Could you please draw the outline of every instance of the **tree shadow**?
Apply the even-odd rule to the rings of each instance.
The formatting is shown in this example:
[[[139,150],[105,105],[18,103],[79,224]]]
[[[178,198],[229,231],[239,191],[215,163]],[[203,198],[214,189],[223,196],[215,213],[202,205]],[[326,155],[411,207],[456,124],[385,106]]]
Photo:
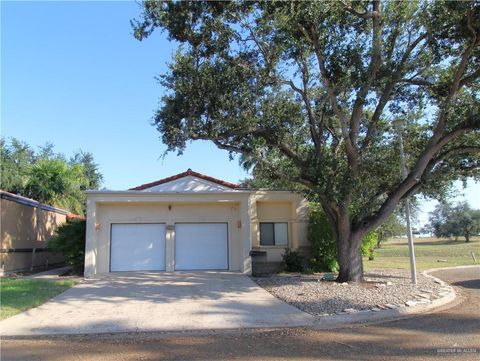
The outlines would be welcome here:
[[[465,288],[474,289],[480,289],[480,279],[474,279],[470,280],[460,281],[452,283],[452,285],[461,287]]]

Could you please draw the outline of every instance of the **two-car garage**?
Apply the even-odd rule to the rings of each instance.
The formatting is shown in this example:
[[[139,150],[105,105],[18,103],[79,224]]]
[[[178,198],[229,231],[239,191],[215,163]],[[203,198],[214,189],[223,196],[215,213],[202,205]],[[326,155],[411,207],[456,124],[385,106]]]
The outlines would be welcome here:
[[[111,227],[110,258],[110,271],[164,271],[166,267],[166,248],[167,228],[164,223],[112,223]],[[174,270],[228,270],[228,223],[176,223],[173,230],[174,258]]]

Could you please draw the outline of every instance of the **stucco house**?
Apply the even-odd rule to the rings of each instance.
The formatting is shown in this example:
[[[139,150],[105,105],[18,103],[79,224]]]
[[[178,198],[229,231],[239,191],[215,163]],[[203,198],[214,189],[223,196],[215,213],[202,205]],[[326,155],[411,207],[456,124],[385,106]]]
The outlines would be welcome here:
[[[265,255],[267,262],[279,262],[286,247],[301,250],[309,247],[306,236],[307,220],[307,202],[299,194],[289,191],[251,190],[241,188],[237,185],[189,170],[185,172],[124,191],[87,191],[87,224],[85,266],[85,276],[118,271],[165,271],[170,272],[184,270],[226,270],[251,273],[251,252]]]

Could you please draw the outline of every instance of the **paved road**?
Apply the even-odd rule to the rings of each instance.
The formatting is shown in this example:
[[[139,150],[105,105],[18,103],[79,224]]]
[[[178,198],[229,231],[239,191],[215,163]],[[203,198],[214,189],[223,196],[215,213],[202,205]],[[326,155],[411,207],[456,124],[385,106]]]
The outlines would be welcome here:
[[[480,360],[480,267],[439,271],[436,276],[455,286],[459,298],[452,307],[409,318],[372,325],[324,331],[301,328],[288,329],[223,331],[189,334],[184,333],[170,334],[128,334],[120,335],[45,337],[39,338],[2,340],[2,360],[100,360],[104,361],[141,360],[224,360],[228,359],[245,360],[393,360]]]

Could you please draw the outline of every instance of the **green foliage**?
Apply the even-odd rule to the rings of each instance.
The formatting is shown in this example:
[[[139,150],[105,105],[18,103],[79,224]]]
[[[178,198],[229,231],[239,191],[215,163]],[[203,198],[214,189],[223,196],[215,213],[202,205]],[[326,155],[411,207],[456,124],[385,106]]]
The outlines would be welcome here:
[[[73,220],[65,223],[58,227],[53,238],[49,240],[48,245],[54,252],[62,253],[65,257],[66,263],[71,266],[76,271],[82,271],[84,266],[85,248],[86,226],[86,220]]]
[[[157,27],[180,45],[167,72],[157,78],[164,89],[160,107],[154,115],[154,123],[169,151],[182,153],[190,140],[210,140],[221,149],[240,154],[243,166],[252,171],[260,187],[266,179],[278,187],[303,191],[308,200],[320,202],[336,230],[342,227],[343,231],[335,233],[343,246],[353,240],[354,247],[338,247],[343,252],[352,252],[366,233],[379,227],[406,197],[419,192],[429,196],[444,195],[455,179],[480,178],[480,141],[479,60],[480,8],[478,2],[428,2],[404,1],[216,2],[144,1],[139,21],[133,21],[134,35],[139,40],[146,39]],[[399,173],[398,135],[393,120],[404,120],[403,137],[409,176],[405,179]],[[340,278],[360,280],[361,268],[346,264],[361,255],[352,253],[341,257]]]
[[[310,207],[308,228],[307,235],[311,245],[312,256],[310,260],[310,267],[316,272],[321,272],[325,271],[334,272],[338,271],[337,252],[337,246],[334,232],[328,219],[322,209],[318,204],[312,203]]]
[[[376,255],[375,248],[377,246],[378,240],[378,232],[376,231],[371,231],[362,239],[361,248],[362,257],[363,256],[368,256],[369,260],[373,260],[374,259]]]
[[[81,151],[77,152],[68,162],[62,154],[55,153],[53,144],[48,143],[40,147],[36,153],[28,144],[13,138],[8,142],[1,137],[1,168],[2,174],[0,188],[6,191],[26,196],[47,204],[67,209],[73,212],[81,214],[85,211],[85,189],[98,189],[103,178],[98,169],[98,165],[94,163],[93,154]]]
[[[307,236],[311,244],[312,257],[310,260],[310,267],[316,272],[334,272],[338,271],[338,257],[337,244],[334,232],[330,222],[319,204],[312,203],[310,207]],[[376,255],[375,249],[378,241],[378,231],[371,231],[362,239],[361,248],[361,252],[363,256],[367,256],[373,260]]]
[[[393,212],[387,219],[377,230],[378,234],[378,238],[377,247],[380,248],[382,243],[389,238],[399,236],[406,234],[406,228],[401,218],[401,214],[398,212]]]
[[[13,138],[9,145],[4,138],[0,138],[1,150],[1,169],[0,188],[10,192],[23,195],[28,178],[28,171],[30,166],[35,160],[34,150],[26,143]]]
[[[284,253],[282,255],[282,260],[281,269],[287,272],[302,272],[304,269],[305,260],[303,256],[300,255],[297,251],[293,251],[288,248],[286,248]]]
[[[434,211],[430,215],[430,225],[436,237],[464,236],[466,241],[469,242],[471,237],[480,233],[480,210],[472,209],[467,202],[460,203],[456,206],[452,206],[444,201],[438,205]]]
[[[86,189],[93,190],[99,189],[103,181],[103,175],[99,172],[98,168],[98,164],[94,162],[93,154],[92,153],[81,151],[76,152],[69,162],[72,165],[83,165],[84,174],[87,179]]]
[[[28,175],[28,180],[25,189],[25,194],[29,197],[37,200],[43,203],[52,204],[59,207],[66,208],[75,213],[83,213],[86,197],[84,192],[89,180],[85,177],[83,165],[78,164],[70,165],[59,159],[54,159],[50,160],[44,159],[39,159],[30,169]]]

